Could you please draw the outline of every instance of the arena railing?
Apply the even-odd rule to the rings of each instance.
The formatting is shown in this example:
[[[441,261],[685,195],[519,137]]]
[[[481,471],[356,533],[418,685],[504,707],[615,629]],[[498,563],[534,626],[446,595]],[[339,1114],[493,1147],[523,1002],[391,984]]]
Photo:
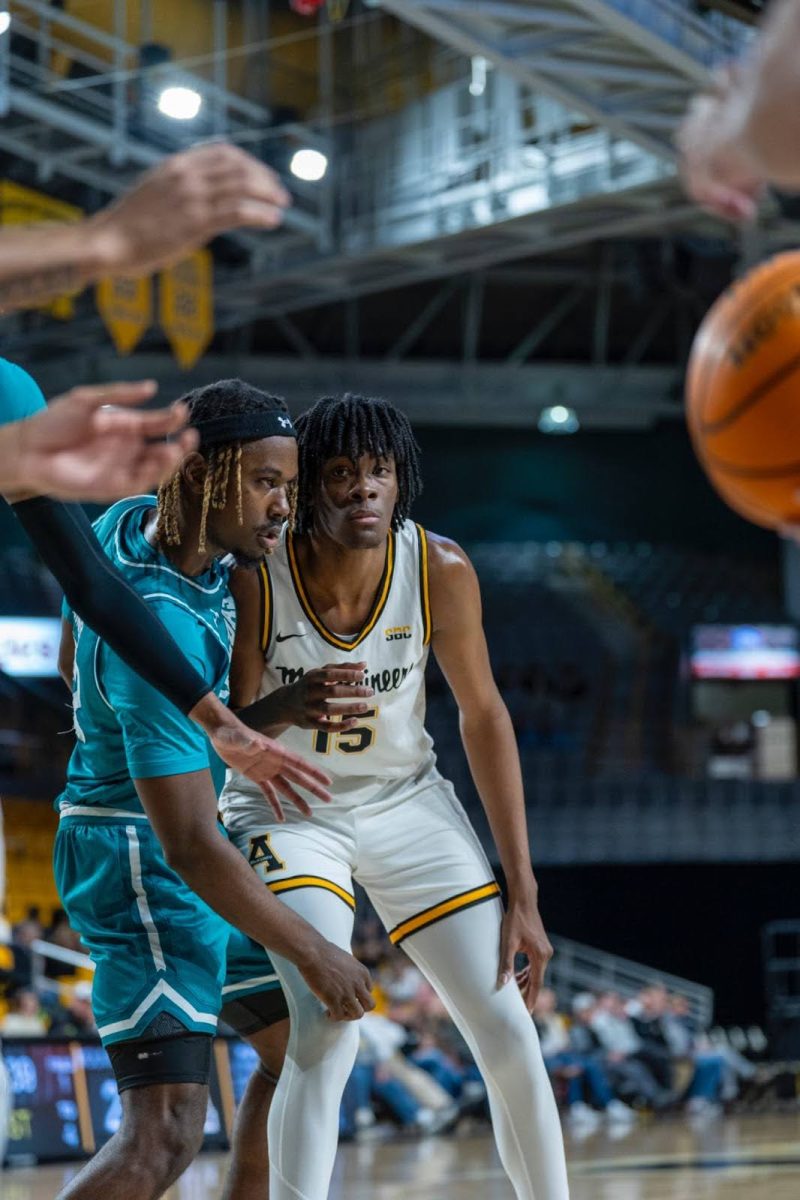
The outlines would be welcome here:
[[[82,968],[94,973],[94,963],[87,954],[71,950],[37,938],[31,944],[32,983],[36,990],[52,990],[57,987],[70,987],[75,985],[68,981],[59,980],[47,975],[45,969],[46,959],[61,964],[66,968]]]
[[[551,940],[555,953],[549,968],[547,982],[557,993],[562,1004],[569,1003],[574,996],[582,992],[616,991],[626,999],[631,999],[645,987],[654,983],[664,984],[668,991],[685,997],[689,1003],[691,1015],[701,1029],[709,1028],[713,1020],[714,1000],[713,990],[702,985],[566,938],[552,935]],[[33,984],[37,989],[54,987],[56,981],[45,974],[45,959],[66,965],[94,971],[94,964],[88,955],[57,946],[37,939],[31,944]],[[62,981],[58,986],[72,986]]]
[[[616,991],[625,999],[632,999],[644,988],[653,984],[662,984],[669,992],[685,997],[689,1004],[690,1014],[700,1029],[707,1030],[712,1023],[714,1007],[714,992],[708,987],[566,938],[550,935],[555,954],[548,969],[547,984],[556,991],[562,1005],[568,1004],[575,995],[584,992]]]

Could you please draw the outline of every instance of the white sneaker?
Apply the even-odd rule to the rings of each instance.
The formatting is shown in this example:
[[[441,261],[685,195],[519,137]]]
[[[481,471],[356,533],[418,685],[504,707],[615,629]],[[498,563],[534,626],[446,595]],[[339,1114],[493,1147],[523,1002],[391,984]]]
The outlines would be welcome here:
[[[356,1108],[354,1115],[354,1124],[357,1129],[365,1129],[373,1126],[376,1122],[376,1118],[372,1109],[368,1107]]]
[[[579,1101],[572,1104],[568,1110],[568,1117],[570,1124],[585,1127],[598,1125],[601,1119],[599,1114],[584,1102]]]
[[[686,1110],[689,1115],[693,1117],[705,1117],[709,1118],[719,1116],[722,1111],[722,1107],[715,1102],[702,1097],[691,1097],[686,1104]]]
[[[617,1099],[612,1099],[606,1107],[604,1114],[606,1118],[610,1123],[619,1124],[624,1123],[629,1124],[637,1121],[637,1115],[635,1111],[624,1103]]]

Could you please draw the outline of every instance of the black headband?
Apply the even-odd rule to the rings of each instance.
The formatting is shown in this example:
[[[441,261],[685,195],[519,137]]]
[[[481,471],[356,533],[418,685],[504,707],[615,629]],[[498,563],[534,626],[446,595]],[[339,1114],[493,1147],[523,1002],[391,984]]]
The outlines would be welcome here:
[[[197,430],[200,436],[201,446],[208,447],[217,444],[256,440],[277,436],[296,438],[296,433],[291,419],[287,413],[281,410],[272,410],[228,415],[190,422],[191,426]]]

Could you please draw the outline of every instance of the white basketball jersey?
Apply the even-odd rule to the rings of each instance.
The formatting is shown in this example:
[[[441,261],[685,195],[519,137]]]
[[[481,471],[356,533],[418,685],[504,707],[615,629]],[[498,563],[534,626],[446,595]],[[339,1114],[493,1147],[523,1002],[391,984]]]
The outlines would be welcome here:
[[[343,799],[348,795],[358,802],[391,780],[415,776],[435,763],[432,739],[425,729],[425,668],[428,656],[431,631],[426,534],[422,528],[407,520],[398,531],[389,533],[384,570],[372,608],[360,633],[347,637],[326,628],[311,606],[298,566],[291,534],[285,532],[279,545],[260,568],[263,600],[262,648],[266,657],[260,697],[296,681],[305,673],[328,664],[367,662],[366,682],[374,691],[371,708],[354,728],[340,733],[289,728],[279,739],[320,767],[333,778],[332,793]],[[235,800],[235,794],[257,790],[247,779],[233,774],[222,797],[223,813]]]

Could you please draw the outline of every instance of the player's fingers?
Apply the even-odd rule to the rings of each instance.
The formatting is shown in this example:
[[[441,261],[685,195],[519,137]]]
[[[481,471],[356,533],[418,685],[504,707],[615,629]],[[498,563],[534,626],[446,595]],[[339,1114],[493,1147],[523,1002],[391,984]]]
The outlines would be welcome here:
[[[273,785],[278,792],[292,803],[303,815],[307,817],[312,815],[312,809],[307,800],[295,790],[289,782],[281,776],[277,776],[273,781]]]
[[[261,789],[271,808],[277,820],[281,823],[285,823],[285,815],[279,799],[272,782],[269,780],[263,780],[260,784]]]
[[[531,970],[525,985],[522,991],[523,999],[529,1012],[532,1012],[544,981],[544,974],[547,963],[543,963],[540,971],[536,970]]]
[[[318,782],[313,775],[308,774],[306,770],[285,766],[281,773],[283,778],[311,793],[315,797],[325,803],[330,802],[332,798],[326,786]]]
[[[361,982],[357,989],[357,997],[364,1013],[371,1011],[375,1008],[376,1004],[374,997],[372,993],[371,982],[367,973],[367,978]]]
[[[374,695],[374,690],[369,687],[361,685],[339,684],[332,684],[326,687],[324,694],[326,700],[339,699],[372,698]],[[367,711],[369,707],[368,705],[361,705],[362,711]]]
[[[138,467],[139,473],[145,477],[149,484],[156,484],[173,475],[180,465],[187,452],[182,445],[174,445],[153,447],[143,452]],[[192,446],[194,442],[187,443]]]
[[[332,782],[331,777],[322,770],[308,762],[303,756],[290,751],[284,750],[280,770],[282,774],[290,775],[294,778],[299,773],[323,785],[328,785]]]
[[[205,180],[211,190],[236,188],[242,196],[285,206],[291,204],[291,196],[279,177],[274,171],[239,148],[228,145],[211,147],[211,153],[206,155],[207,160],[204,172]]]
[[[307,727],[327,731],[333,730],[337,733],[347,731],[356,727],[358,723],[357,717],[346,717],[342,719],[337,719],[320,709],[307,713]]]
[[[366,670],[366,664],[362,663],[354,664],[327,664],[318,671],[319,675],[327,682],[348,682],[362,679]]]
[[[92,418],[93,429],[101,433],[112,433],[129,434],[148,439],[165,437],[178,434],[187,425],[188,411],[184,404],[175,404],[163,409],[140,412],[133,412],[123,408],[102,407]]]
[[[277,227],[282,223],[284,216],[283,209],[273,204],[239,199],[234,199],[225,205],[214,209],[211,215],[207,230],[208,235],[212,236],[239,228],[249,228],[272,229]]]
[[[507,985],[514,976],[514,965],[515,949],[508,934],[505,923],[502,928],[497,983],[498,990]]]
[[[105,405],[112,405],[117,407],[138,405],[153,397],[157,390],[157,383],[153,380],[142,380],[142,381],[80,386],[72,389],[59,399],[67,400],[89,411],[100,408]]]
[[[272,208],[282,213],[290,204],[291,198],[276,176],[254,179],[245,171],[238,179],[218,179],[209,191],[209,202],[212,213],[220,212],[235,204],[244,203]]]

